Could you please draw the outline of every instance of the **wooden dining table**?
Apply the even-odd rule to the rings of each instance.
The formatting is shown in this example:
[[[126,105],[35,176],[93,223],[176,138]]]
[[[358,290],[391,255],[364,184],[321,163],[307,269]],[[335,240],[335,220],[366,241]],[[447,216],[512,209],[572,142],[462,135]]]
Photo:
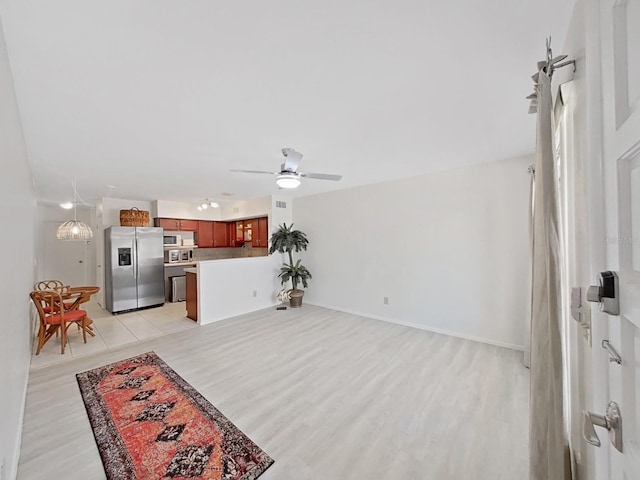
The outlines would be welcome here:
[[[90,301],[91,297],[100,291],[100,287],[94,286],[64,286],[59,292],[65,305],[64,304],[65,311],[79,310],[81,305]],[[87,315],[85,324],[86,328],[86,332],[92,336],[95,336],[92,325],[94,321]]]

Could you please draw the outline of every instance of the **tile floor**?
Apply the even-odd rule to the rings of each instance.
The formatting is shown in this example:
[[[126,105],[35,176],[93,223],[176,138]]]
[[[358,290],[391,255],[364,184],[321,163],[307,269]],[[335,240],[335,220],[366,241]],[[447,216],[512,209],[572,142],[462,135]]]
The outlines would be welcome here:
[[[36,369],[63,362],[83,356],[103,352],[124,345],[192,328],[199,327],[197,323],[186,317],[185,302],[167,303],[163,306],[117,315],[113,315],[103,309],[96,303],[90,302],[84,306],[89,316],[94,322],[93,326],[95,337],[87,337],[87,343],[83,344],[82,332],[72,325],[68,331],[69,342],[63,356],[60,352],[60,337],[51,338],[36,357],[35,353],[37,344],[35,337],[37,331],[37,314],[33,317],[34,327],[34,339],[32,350],[31,370]]]

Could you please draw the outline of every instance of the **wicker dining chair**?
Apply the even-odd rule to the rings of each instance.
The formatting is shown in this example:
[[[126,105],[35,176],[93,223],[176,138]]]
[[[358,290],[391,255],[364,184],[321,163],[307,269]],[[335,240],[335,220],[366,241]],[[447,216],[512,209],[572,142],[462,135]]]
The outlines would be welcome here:
[[[77,287],[66,287],[63,289],[66,293],[67,296],[73,299],[73,301],[65,301],[65,307],[69,310],[75,310],[79,309],[81,305],[88,302],[92,296],[100,291],[100,287],[94,286],[81,286]],[[87,331],[91,336],[95,336],[92,325],[94,320],[87,316],[86,325],[85,327]]]
[[[56,290],[59,288],[64,287],[64,283],[59,280],[43,280],[35,283],[33,289],[34,291],[51,290]]]
[[[88,302],[91,296],[99,291],[100,287],[89,286],[75,287],[68,286],[59,280],[45,280],[37,282],[34,286],[34,290],[51,290],[59,292],[62,295],[65,308],[66,311],[79,309],[81,304]],[[84,328],[89,335],[93,337],[95,336],[92,325],[94,321],[87,316]],[[83,328],[78,322],[78,329]]]
[[[83,339],[85,344],[87,331],[86,324],[87,315],[85,310],[66,310],[61,293],[54,290],[37,290],[30,293],[30,296],[37,309],[39,318],[38,343],[36,354],[37,356],[43,347],[51,337],[59,331],[61,335],[61,354],[64,354],[65,348],[67,341],[67,329],[73,322],[80,326],[83,332]]]

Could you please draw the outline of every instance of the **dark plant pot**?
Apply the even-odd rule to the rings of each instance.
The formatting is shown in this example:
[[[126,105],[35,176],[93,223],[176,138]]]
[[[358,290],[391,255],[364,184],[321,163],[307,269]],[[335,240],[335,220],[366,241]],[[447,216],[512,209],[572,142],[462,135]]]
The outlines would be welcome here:
[[[296,289],[292,289],[290,293],[290,307],[295,308],[301,307],[304,294],[304,290]]]

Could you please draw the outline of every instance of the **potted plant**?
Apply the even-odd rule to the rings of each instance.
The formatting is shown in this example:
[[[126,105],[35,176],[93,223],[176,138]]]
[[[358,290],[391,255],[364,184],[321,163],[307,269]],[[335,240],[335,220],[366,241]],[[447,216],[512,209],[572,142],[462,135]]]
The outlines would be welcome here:
[[[306,234],[299,230],[293,230],[293,223],[289,226],[284,223],[271,235],[271,246],[269,250],[269,255],[276,252],[283,253],[287,253],[289,258],[289,264],[285,263],[281,268],[279,276],[282,285],[285,285],[290,279],[293,287],[290,291],[290,307],[300,307],[302,303],[302,298],[304,294],[304,290],[297,288],[301,284],[303,288],[308,288],[308,281],[312,276],[308,269],[302,264],[299,258],[294,264],[292,253],[307,249],[308,241]]]

